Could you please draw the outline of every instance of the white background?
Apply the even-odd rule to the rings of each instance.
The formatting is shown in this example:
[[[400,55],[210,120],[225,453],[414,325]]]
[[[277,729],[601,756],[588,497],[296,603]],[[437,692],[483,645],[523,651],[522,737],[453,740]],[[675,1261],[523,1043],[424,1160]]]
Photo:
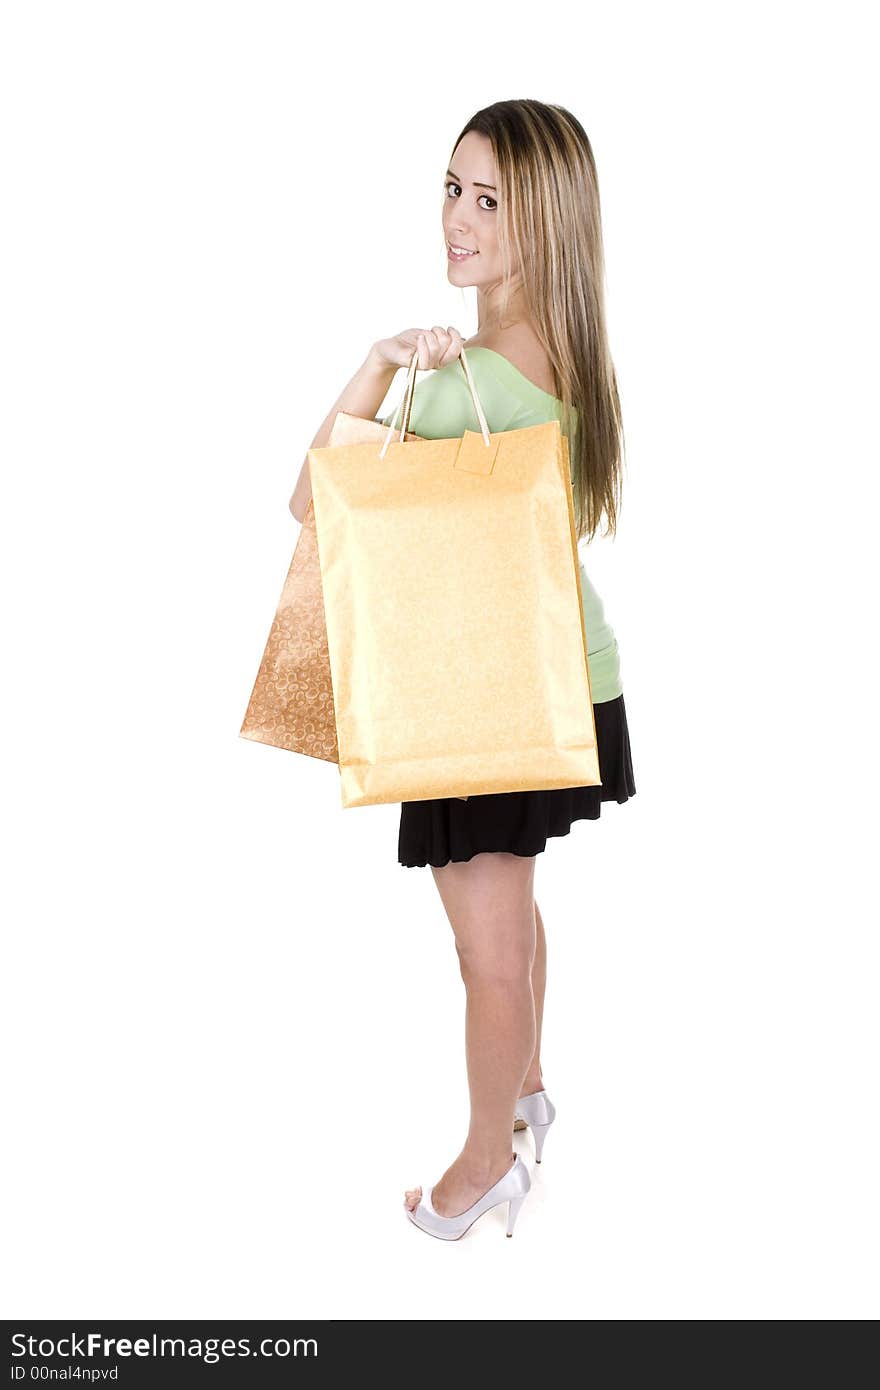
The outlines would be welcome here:
[[[432,5],[152,4],[8,4],[2,21],[3,473],[5,907],[5,1316],[644,1319],[848,1319],[877,1317],[876,906],[877,699],[873,567],[877,467],[876,131],[866,5]],[[456,133],[479,106],[521,95],[568,105],[586,125],[598,162],[606,245],[609,325],[624,410],[628,462],[619,536],[582,552],[619,642],[638,796],[547,845],[535,881],[550,940],[544,1077],[560,1113],[512,1241],[500,1208],[454,1245],[430,1239],[404,1218],[403,1188],[437,1180],[459,1150],[467,1124],[461,984],[451,936],[429,871],[397,864],[398,806],[341,809],[338,776],[329,765],[239,739],[240,725],[299,528],[286,504],[314,432],[376,337],[438,322],[476,331],[474,301],[449,287],[440,242],[442,183]]]

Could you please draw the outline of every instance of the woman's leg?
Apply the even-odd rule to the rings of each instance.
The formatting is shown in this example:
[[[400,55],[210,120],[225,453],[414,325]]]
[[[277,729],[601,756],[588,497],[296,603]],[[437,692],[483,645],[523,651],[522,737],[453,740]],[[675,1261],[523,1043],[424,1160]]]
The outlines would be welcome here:
[[[534,904],[536,923],[536,947],[531,976],[536,1019],[536,1041],[534,1053],[521,1089],[521,1095],[530,1095],[543,1089],[543,1085],[540,1058],[547,966],[546,939],[543,921],[536,900]]]
[[[509,1169],[513,1153],[511,1144],[515,1106],[535,1052],[536,1022],[531,972],[536,948],[536,917],[534,901],[534,858],[494,851],[475,855],[471,860],[432,869],[453,933],[466,995],[466,1051],[470,1101],[470,1125],[463,1149],[432,1190],[433,1207],[443,1216],[457,1215],[468,1208]],[[406,1204],[413,1210],[422,1196],[420,1187],[407,1191]]]

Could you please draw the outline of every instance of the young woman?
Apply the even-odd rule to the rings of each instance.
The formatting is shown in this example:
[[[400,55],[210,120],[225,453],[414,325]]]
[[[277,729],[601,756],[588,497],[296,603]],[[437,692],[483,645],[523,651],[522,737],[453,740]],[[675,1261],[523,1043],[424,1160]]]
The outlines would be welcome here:
[[[312,448],[325,445],[338,410],[373,419],[394,379],[418,348],[418,368],[433,372],[416,385],[409,429],[425,438],[452,438],[476,427],[470,392],[458,358],[464,347],[491,432],[500,432],[557,418],[568,437],[578,539],[593,537],[604,514],[614,535],[621,488],[622,430],[616,379],[607,341],[600,203],[592,147],[579,121],[563,108],[531,100],[499,102],[475,114],[458,137],[444,178],[442,224],[448,277],[454,286],[476,288],[479,331],[465,343],[454,328],[411,329],[375,343],[312,440]],[[469,1130],[458,1155],[426,1195],[419,1186],[406,1192],[405,1206],[411,1221],[442,1239],[457,1239],[485,1210],[508,1201],[508,1234],[530,1186],[528,1170],[511,1148],[512,1128],[532,1126],[537,1160],[556,1111],[544,1087],[540,1053],[546,970],[545,928],[534,894],[534,866],[549,837],[567,835],[576,820],[598,818],[602,801],[624,802],[636,792],[615,636],[581,563],[580,572],[602,786],[508,793],[403,803],[397,855],[402,866],[430,866],[452,929],[466,992],[466,1049],[471,1111]],[[307,457],[289,505],[302,521],[310,494]]]

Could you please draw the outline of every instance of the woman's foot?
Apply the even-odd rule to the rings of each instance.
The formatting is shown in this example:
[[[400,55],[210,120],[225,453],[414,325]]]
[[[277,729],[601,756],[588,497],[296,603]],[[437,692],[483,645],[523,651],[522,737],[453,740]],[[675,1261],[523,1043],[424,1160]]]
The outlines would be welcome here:
[[[442,1216],[450,1217],[459,1215],[470,1208],[505,1175],[516,1155],[512,1151],[503,1161],[488,1167],[476,1167],[461,1154],[446,1171],[440,1181],[432,1187],[431,1202],[436,1212]],[[413,1212],[422,1198],[421,1186],[406,1191],[404,1204]]]

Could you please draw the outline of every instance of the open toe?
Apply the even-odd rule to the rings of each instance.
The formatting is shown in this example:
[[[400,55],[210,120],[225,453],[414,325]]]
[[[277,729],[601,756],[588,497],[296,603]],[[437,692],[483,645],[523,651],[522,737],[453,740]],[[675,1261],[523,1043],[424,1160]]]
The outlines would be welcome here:
[[[414,1189],[422,1194],[416,1209],[407,1207],[409,1220],[431,1235],[446,1240],[458,1240],[480,1216],[503,1202],[508,1202],[507,1236],[511,1236],[517,1216],[531,1185],[528,1171],[518,1154],[512,1154],[513,1161],[507,1171],[487,1192],[465,1211],[453,1217],[444,1217],[434,1209],[432,1201],[432,1187],[427,1192],[420,1188]]]

